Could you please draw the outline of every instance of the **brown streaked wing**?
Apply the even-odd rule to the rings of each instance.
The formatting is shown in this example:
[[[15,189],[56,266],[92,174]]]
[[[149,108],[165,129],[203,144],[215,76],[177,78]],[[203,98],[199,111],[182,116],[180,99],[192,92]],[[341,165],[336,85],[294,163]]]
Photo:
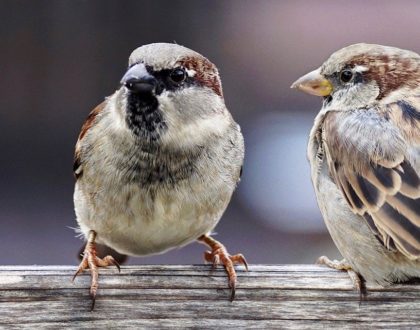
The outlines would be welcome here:
[[[82,173],[82,164],[80,156],[80,143],[81,141],[89,130],[93,125],[98,114],[104,109],[106,102],[107,101],[104,101],[93,109],[89,114],[87,118],[82,126],[75,149],[73,168],[73,172],[76,179],[76,180],[81,177]]]
[[[396,249],[411,259],[420,259],[420,181],[418,169],[414,168],[407,150],[415,147],[420,139],[420,130],[416,129],[418,123],[412,120],[419,121],[420,116],[415,113],[416,109],[412,103],[408,106],[407,101],[393,104],[372,112],[373,120],[354,113],[328,113],[324,119],[325,139],[328,162],[330,173],[351,208],[355,213],[363,216],[374,233],[386,248],[391,250]],[[393,130],[393,135],[385,131],[383,126]],[[393,139],[403,139],[403,143],[394,143]],[[354,116],[350,121],[344,116]],[[376,121],[378,128],[373,125]],[[366,130],[377,130],[372,132]],[[363,138],[365,136],[374,138]],[[410,132],[404,131],[410,129]]]

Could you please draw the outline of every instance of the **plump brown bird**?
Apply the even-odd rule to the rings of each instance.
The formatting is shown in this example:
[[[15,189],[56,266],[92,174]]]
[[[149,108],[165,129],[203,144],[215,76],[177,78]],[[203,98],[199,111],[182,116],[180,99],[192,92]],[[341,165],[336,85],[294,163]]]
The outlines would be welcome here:
[[[351,270],[360,275],[355,284],[360,287],[363,279],[384,285],[420,277],[420,60],[420,56],[412,51],[372,44],[355,44],[337,51],[318,69],[300,78],[292,86],[310,94],[323,97],[323,104],[310,134],[308,153],[312,174],[312,178],[319,206],[331,236],[345,260],[340,262],[321,257],[319,261],[337,269]]]
[[[242,254],[231,256],[222,244],[209,235],[220,219],[228,204],[240,178],[244,155],[244,142],[239,126],[233,119],[225,105],[220,77],[216,66],[203,56],[189,49],[176,44],[156,43],[140,47],[131,54],[128,68],[117,91],[92,111],[83,126],[76,145],[74,169],[76,180],[74,199],[77,221],[87,242],[82,261],[75,276],[87,268],[91,270],[92,280],[90,292],[94,302],[98,287],[98,267],[117,264],[113,257],[97,258],[95,246],[96,242],[106,245],[123,254],[140,256],[160,253],[199,240],[211,249],[205,253],[205,259],[215,264],[222,264],[227,272],[233,300],[236,284],[235,263],[247,264]]]

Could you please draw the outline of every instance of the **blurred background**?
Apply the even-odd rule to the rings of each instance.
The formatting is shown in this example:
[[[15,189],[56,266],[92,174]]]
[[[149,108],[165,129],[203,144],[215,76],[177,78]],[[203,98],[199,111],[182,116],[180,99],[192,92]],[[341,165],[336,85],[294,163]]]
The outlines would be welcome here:
[[[243,252],[250,263],[313,263],[320,254],[339,257],[322,220],[312,189],[306,155],[307,136],[321,104],[321,100],[289,89],[292,82],[303,74],[317,67],[335,50],[356,42],[380,43],[420,51],[420,2],[416,1],[262,1],[245,0],[229,1],[106,1],[44,1],[0,0],[0,7],[0,177],[0,264],[76,264],[81,242],[70,227],[76,227],[72,198],[74,182],[72,172],[73,150],[81,125],[92,108],[114,92],[126,68],[128,56],[138,46],[154,42],[175,42],[202,53],[217,65],[221,73],[226,103],[243,130],[246,143],[246,157],[242,181],[217,229],[218,237],[232,253]],[[201,263],[204,246],[195,243],[183,248],[158,256],[130,259],[130,263]]]

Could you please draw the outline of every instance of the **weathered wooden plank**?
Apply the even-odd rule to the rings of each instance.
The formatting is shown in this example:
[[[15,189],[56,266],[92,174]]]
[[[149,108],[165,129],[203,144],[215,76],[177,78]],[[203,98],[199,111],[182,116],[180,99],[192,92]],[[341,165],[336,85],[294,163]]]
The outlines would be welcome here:
[[[0,327],[32,328],[37,327],[53,329],[69,326],[76,328],[104,328],[109,327],[130,328],[227,328],[288,328],[316,329],[338,327],[345,329],[358,327],[393,328],[399,327],[412,328],[420,325],[420,285],[397,285],[385,288],[374,286],[368,287],[368,296],[360,304],[358,293],[353,290],[351,281],[345,272],[334,271],[324,267],[312,265],[252,265],[248,274],[239,268],[237,297],[234,302],[228,301],[229,292],[224,271],[220,269],[213,271],[207,266],[165,266],[152,265],[148,266],[126,266],[120,274],[113,268],[100,270],[100,285],[95,311],[91,312],[88,290],[90,278],[88,273],[82,274],[73,284],[70,279],[76,267],[62,266],[0,266]]]
[[[287,320],[239,320],[234,323],[230,320],[210,319],[199,319],[195,320],[187,319],[144,319],[140,320],[126,320],[116,325],[113,320],[102,320],[98,321],[94,320],[88,322],[84,321],[75,321],[70,324],[65,322],[43,323],[39,323],[35,326],[42,329],[60,329],[64,328],[79,329],[112,329],[118,327],[118,329],[160,329],[164,328],[177,329],[302,329],[306,330],[331,329],[366,329],[365,324],[356,322],[350,325],[348,322],[334,321],[323,321],[319,322],[315,320],[311,322],[296,320],[291,321]],[[373,329],[418,329],[418,324],[414,322],[376,322]],[[34,325],[20,324],[15,326],[8,326],[7,329],[33,329]]]

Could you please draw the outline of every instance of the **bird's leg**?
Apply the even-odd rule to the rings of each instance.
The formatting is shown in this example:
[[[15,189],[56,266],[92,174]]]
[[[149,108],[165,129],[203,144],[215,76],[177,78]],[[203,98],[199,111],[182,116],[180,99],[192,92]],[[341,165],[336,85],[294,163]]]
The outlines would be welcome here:
[[[88,239],[84,250],[82,260],[77,270],[72,279],[74,281],[76,277],[86,269],[90,269],[91,273],[91,281],[90,294],[92,298],[92,305],[91,309],[94,310],[95,300],[98,288],[98,278],[99,276],[98,267],[104,267],[112,265],[115,265],[120,272],[120,267],[116,260],[110,255],[107,256],[101,259],[97,256],[95,244],[96,232],[91,230],[88,235]]]
[[[207,235],[202,235],[197,240],[207,245],[211,250],[204,253],[204,257],[206,261],[211,262],[214,269],[217,265],[222,264],[226,271],[228,276],[229,286],[231,290],[231,295],[229,300],[234,301],[237,279],[236,272],[234,266],[236,264],[243,264],[248,272],[248,265],[245,258],[242,254],[230,255],[227,251],[224,245],[219,242],[211,237]]]
[[[333,269],[343,271],[347,271],[348,274],[352,282],[354,287],[359,293],[360,302],[362,301],[367,292],[364,279],[361,275],[354,271],[349,263],[344,259],[340,261],[336,260],[331,260],[325,256],[320,256],[315,264],[325,265]]]

